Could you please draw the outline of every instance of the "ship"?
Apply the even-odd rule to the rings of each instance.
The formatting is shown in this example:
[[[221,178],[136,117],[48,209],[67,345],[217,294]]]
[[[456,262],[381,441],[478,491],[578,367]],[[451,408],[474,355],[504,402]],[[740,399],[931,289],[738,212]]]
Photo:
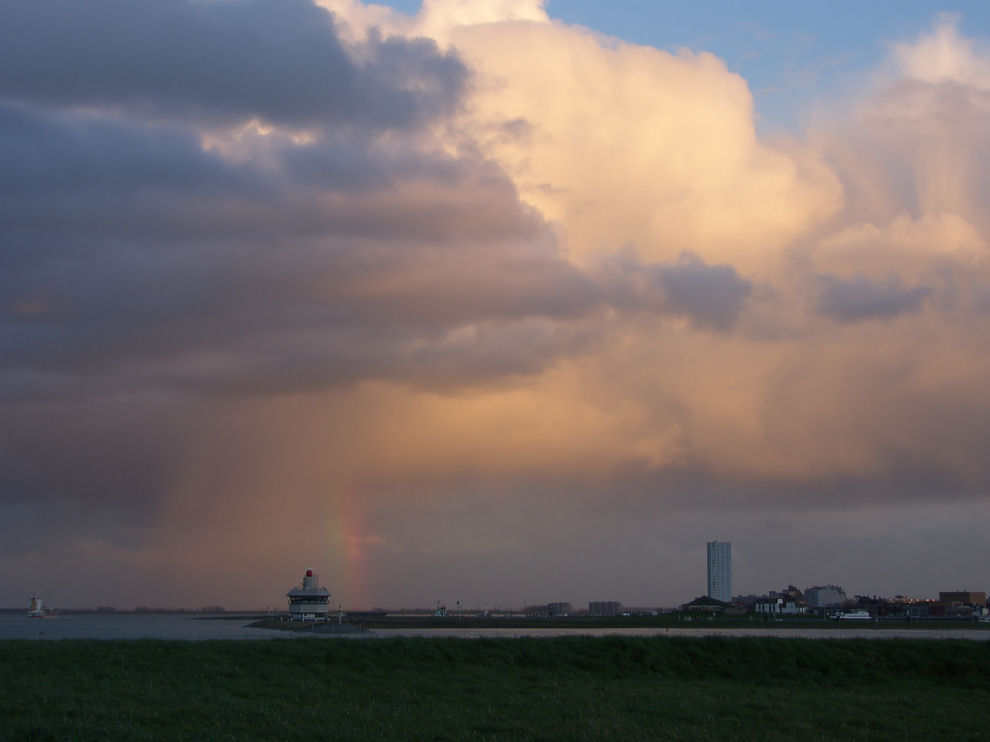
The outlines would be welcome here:
[[[36,594],[32,594],[29,599],[29,608],[26,614],[30,617],[39,618],[49,618],[58,616],[56,608],[45,608],[42,599]]]
[[[31,594],[29,601],[29,608],[27,614],[30,617],[44,617],[45,613],[42,600],[37,594]]]

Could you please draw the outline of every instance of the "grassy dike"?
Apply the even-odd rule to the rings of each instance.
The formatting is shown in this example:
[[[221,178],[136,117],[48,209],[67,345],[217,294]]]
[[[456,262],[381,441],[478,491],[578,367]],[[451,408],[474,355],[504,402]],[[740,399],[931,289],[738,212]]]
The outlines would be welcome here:
[[[197,739],[480,740],[539,739],[636,740],[717,735],[737,739],[976,739],[990,727],[990,643],[953,640],[822,640],[754,638],[568,637],[547,639],[317,639],[197,642],[161,641],[0,641],[0,739]]]

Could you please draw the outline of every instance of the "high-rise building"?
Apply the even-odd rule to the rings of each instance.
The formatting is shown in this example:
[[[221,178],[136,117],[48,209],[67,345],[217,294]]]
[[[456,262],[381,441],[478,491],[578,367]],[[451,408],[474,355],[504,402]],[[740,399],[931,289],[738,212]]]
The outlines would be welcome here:
[[[731,603],[732,592],[731,542],[710,541],[707,545],[707,576],[708,596],[717,600]]]

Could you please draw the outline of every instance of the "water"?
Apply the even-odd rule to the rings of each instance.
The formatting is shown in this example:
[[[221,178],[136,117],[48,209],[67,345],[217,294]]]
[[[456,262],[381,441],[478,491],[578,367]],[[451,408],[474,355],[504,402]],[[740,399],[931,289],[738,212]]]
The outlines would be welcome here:
[[[618,628],[560,629],[556,628],[538,629],[456,629],[375,629],[374,636],[488,638],[584,636],[659,636],[682,637],[760,637],[814,639],[960,639],[979,641],[990,641],[990,630],[949,629],[923,630],[878,628],[795,629],[754,628],[697,628]]]
[[[187,640],[289,638],[293,636],[287,632],[249,628],[247,620],[205,620],[179,614],[66,614],[50,618],[35,618],[13,615],[0,615],[0,639],[141,639],[146,638]]]
[[[688,628],[569,629],[565,628],[530,629],[485,628],[378,629],[357,634],[316,634],[249,628],[249,620],[206,620],[180,614],[71,614],[46,619],[0,614],[0,639],[164,639],[187,640],[238,639],[312,639],[413,637],[500,638],[579,636],[663,636],[702,637],[706,636],[829,639],[865,638],[870,639],[962,639],[978,641],[990,641],[990,630],[968,629],[931,629],[917,630],[892,628],[846,627],[829,629],[733,628],[700,627]]]

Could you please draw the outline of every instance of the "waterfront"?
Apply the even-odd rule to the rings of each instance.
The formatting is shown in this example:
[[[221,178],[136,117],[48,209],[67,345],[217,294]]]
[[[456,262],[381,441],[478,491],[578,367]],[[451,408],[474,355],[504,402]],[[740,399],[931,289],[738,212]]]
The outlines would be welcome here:
[[[489,628],[469,627],[377,628],[363,632],[342,634],[286,631],[251,627],[251,618],[221,617],[205,617],[186,614],[80,614],[64,614],[56,618],[30,618],[25,615],[0,615],[0,639],[33,639],[46,640],[69,639],[159,639],[193,641],[234,639],[238,640],[357,637],[362,638],[528,638],[579,636],[601,637],[610,636],[644,637],[657,636],[686,637],[748,637],[826,639],[959,639],[977,641],[990,641],[990,629],[975,629],[971,627],[911,629],[870,626],[787,628],[761,626],[745,627],[696,626],[691,628],[649,627],[568,628],[556,626],[544,628]]]

